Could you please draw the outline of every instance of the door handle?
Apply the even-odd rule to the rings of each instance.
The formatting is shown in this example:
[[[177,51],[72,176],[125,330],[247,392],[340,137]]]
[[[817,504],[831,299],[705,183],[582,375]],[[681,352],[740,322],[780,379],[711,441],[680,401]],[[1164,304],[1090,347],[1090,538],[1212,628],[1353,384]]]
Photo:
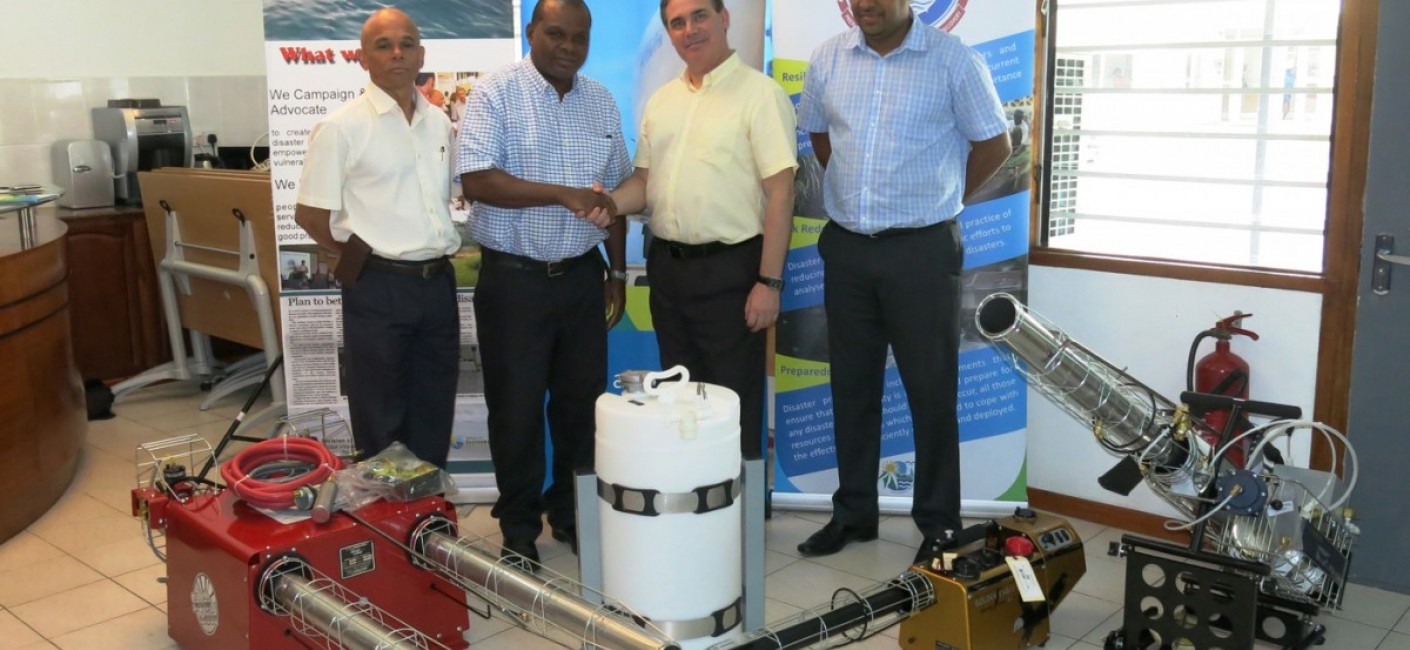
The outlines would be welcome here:
[[[1394,236],[1385,233],[1377,234],[1375,242],[1375,252],[1372,273],[1372,292],[1377,295],[1386,295],[1390,291],[1391,271],[1391,265],[1396,264],[1410,266],[1410,256],[1394,255]]]
[[[86,173],[92,170],[91,166],[83,165],[73,166],[72,171],[76,173]]]

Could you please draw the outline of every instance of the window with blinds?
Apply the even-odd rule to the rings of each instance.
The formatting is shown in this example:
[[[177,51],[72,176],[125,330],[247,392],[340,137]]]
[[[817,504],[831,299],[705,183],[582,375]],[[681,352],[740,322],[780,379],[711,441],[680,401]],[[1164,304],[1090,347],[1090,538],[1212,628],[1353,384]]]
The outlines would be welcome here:
[[[1339,0],[1051,0],[1048,160],[1044,174],[1046,247],[1085,252],[1315,272],[1322,272]]]

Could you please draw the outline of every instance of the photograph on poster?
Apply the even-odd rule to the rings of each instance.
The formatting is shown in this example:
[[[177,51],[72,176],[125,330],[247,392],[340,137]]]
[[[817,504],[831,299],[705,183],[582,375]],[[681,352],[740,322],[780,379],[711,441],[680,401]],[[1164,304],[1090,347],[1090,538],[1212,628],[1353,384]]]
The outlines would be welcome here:
[[[776,339],[777,353],[795,358],[824,363],[829,362],[829,347],[827,335],[825,306],[821,304],[781,312],[777,322]]]
[[[798,155],[799,166],[795,173],[794,191],[795,195],[794,215],[799,217],[818,218],[826,218],[823,187],[824,169],[810,149]]]
[[[436,72],[424,71],[417,75],[415,82],[418,89],[428,102],[444,111],[458,132],[459,125],[465,114],[468,98],[482,72],[476,71]]]
[[[1009,156],[994,176],[965,201],[968,206],[1026,191],[1030,188],[1031,163],[1032,157],[1030,144],[1031,140],[1033,112],[1033,98],[1029,96],[1003,104],[1003,108],[1010,124],[1009,135],[1012,150]]]
[[[264,0],[264,16],[266,40],[358,40],[362,24],[373,11],[385,7],[389,3],[376,0],[340,0],[336,2],[295,2]],[[416,21],[423,40],[444,39],[488,39],[513,37],[513,0],[400,0],[395,6]]]
[[[316,245],[305,245],[286,245],[280,251],[280,267],[281,291],[287,292],[296,291],[316,291],[337,290],[342,287],[333,276],[332,271],[335,262]]]

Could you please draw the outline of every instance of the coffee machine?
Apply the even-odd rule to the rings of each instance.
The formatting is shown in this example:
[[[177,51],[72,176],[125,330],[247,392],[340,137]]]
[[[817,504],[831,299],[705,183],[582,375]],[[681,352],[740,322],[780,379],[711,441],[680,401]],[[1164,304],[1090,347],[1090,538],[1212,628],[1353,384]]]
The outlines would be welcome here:
[[[192,131],[185,106],[160,106],[158,99],[108,100],[108,107],[92,109],[93,131],[96,138],[107,142],[112,149],[117,201],[125,203],[137,203],[141,201],[137,172],[164,167],[193,167]]]

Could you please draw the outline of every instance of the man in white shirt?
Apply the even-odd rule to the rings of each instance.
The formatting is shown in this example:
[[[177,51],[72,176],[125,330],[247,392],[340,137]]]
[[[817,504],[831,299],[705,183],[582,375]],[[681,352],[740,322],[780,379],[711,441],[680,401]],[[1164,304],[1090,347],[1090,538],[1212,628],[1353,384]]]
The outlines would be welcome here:
[[[373,455],[399,440],[420,458],[444,467],[449,450],[458,371],[459,321],[454,273],[448,258],[460,247],[460,238],[449,215],[451,124],[443,111],[430,104],[413,84],[426,55],[416,24],[404,13],[391,7],[375,11],[361,29],[361,64],[372,80],[364,93],[318,123],[310,134],[295,211],[296,221],[319,246],[341,257],[335,275],[342,284],[344,378],[354,436],[360,458]]]

